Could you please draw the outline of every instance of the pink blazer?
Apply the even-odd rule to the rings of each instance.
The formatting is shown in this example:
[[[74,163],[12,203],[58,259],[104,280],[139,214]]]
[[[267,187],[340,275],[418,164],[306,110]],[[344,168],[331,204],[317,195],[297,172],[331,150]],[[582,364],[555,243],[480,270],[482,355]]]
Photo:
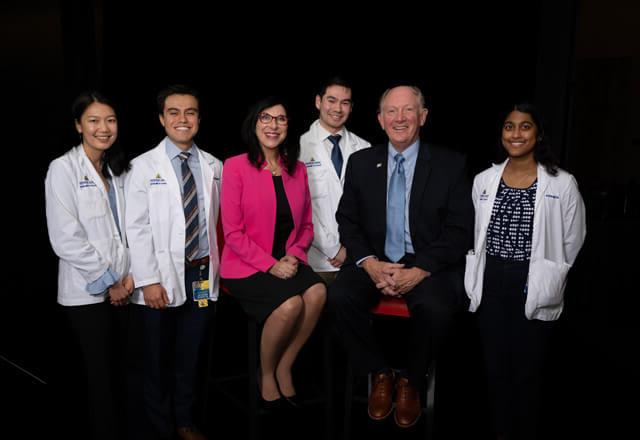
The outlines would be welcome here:
[[[221,260],[220,275],[224,278],[245,278],[259,271],[266,272],[278,261],[271,255],[274,237],[276,216],[276,194],[270,171],[263,169],[259,170],[249,162],[247,153],[227,159],[224,164],[221,187],[221,216],[225,242]],[[313,231],[311,201],[306,170],[302,162],[298,162],[293,175],[289,175],[281,161],[283,185],[290,205],[294,227],[285,245],[286,253],[295,257],[307,264],[307,251],[313,241]]]

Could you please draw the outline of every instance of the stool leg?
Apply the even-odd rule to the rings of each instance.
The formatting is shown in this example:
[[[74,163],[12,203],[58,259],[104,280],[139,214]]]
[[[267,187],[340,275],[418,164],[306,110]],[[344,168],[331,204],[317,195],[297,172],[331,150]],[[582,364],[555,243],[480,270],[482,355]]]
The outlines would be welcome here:
[[[428,378],[426,401],[426,409],[425,432],[425,439],[432,439],[434,430],[435,421],[434,402],[435,392],[436,366],[434,361]]]
[[[345,392],[344,411],[343,434],[343,439],[346,440],[350,439],[352,409],[353,391],[353,383],[354,379],[353,368],[350,360],[347,358],[346,368],[345,366],[346,374]]]
[[[324,374],[325,402],[325,420],[326,424],[325,431],[325,436],[327,440],[332,440],[333,430],[333,389],[332,354],[332,348],[331,344],[332,340],[331,330],[326,321],[323,324]]]
[[[211,331],[208,336],[207,341],[207,358],[205,367],[204,388],[204,392],[202,410],[202,422],[207,423],[208,418],[210,394],[211,384],[213,380],[211,373],[212,368],[213,364],[213,357],[215,334],[215,322]]]
[[[255,320],[249,318],[247,327],[248,335],[248,398],[249,420],[249,438],[253,440],[257,439],[257,433],[258,429],[257,425],[258,417],[258,389],[256,373],[256,368],[258,360],[257,324]]]

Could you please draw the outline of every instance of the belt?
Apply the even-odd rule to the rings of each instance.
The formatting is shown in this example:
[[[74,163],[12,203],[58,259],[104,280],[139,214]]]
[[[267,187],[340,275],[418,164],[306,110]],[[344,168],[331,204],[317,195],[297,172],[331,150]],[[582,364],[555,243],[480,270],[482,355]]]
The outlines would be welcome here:
[[[209,262],[209,256],[205,256],[205,257],[199,259],[195,259],[190,261],[186,260],[184,265],[188,268],[192,268],[208,264]]]

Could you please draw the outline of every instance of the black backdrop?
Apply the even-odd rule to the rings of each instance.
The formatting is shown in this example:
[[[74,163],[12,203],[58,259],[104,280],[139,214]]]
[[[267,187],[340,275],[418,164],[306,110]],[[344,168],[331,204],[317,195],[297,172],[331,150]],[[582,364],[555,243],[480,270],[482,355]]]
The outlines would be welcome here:
[[[487,166],[498,144],[500,110],[516,99],[529,96],[541,105],[549,117],[558,154],[565,160],[581,152],[567,140],[571,127],[572,51],[578,9],[575,1],[495,5],[489,10],[486,4],[431,6],[398,5],[398,10],[348,11],[332,4],[314,4],[284,12],[280,4],[232,5],[228,8],[182,5],[174,8],[160,4],[144,9],[133,8],[132,2],[115,1],[8,2],[2,14],[7,73],[4,112],[8,113],[5,149],[19,149],[22,163],[5,162],[5,177],[18,175],[3,193],[9,220],[4,248],[10,251],[0,318],[1,355],[49,384],[45,386],[3,361],[0,373],[20,419],[34,408],[54,415],[56,430],[75,414],[83,415],[82,392],[71,386],[82,372],[75,349],[55,300],[56,260],[47,241],[42,182],[49,162],[76,143],[69,108],[72,97],[85,88],[99,87],[115,97],[119,105],[120,139],[133,157],[155,145],[163,136],[155,108],[155,92],[169,83],[188,82],[202,91],[202,124],[197,144],[222,159],[241,151],[239,128],[247,107],[261,96],[272,93],[287,95],[292,104],[292,135],[299,136],[316,117],[313,99],[318,82],[331,73],[341,73],[353,81],[355,106],[348,127],[373,142],[383,139],[374,115],[381,91],[397,80],[413,81],[425,91],[431,111],[422,137],[467,152],[474,172]],[[617,400],[632,384],[626,335],[638,329],[629,311],[620,318],[613,300],[602,302],[596,287],[612,291],[629,290],[624,267],[617,266],[613,281],[590,283],[590,276],[602,262],[599,256],[607,247],[609,223],[596,222],[571,279],[557,350],[560,376],[550,379],[562,396],[554,405],[561,433],[608,432],[612,419],[618,428],[630,412]],[[564,406],[576,407],[581,416],[567,418]],[[462,407],[474,413],[481,397]],[[453,373],[466,374],[462,366]],[[13,210],[27,215],[10,215]]]

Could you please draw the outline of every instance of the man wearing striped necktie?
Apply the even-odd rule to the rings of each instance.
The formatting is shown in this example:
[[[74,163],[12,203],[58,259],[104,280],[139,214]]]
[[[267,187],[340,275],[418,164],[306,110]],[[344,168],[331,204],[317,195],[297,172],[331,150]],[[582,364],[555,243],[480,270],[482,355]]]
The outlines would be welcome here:
[[[195,397],[198,354],[212,317],[212,302],[217,299],[219,262],[215,229],[219,210],[219,190],[222,162],[195,146],[194,139],[200,124],[198,93],[188,86],[174,85],[160,92],[158,96],[160,119],[167,135],[157,147],[133,160],[126,190],[127,199],[131,205],[126,213],[127,231],[132,259],[132,271],[142,292],[133,298],[142,319],[144,347],[144,404],[148,430],[151,438],[173,438],[174,434],[185,440],[201,440],[206,437],[194,427],[193,412]]]

